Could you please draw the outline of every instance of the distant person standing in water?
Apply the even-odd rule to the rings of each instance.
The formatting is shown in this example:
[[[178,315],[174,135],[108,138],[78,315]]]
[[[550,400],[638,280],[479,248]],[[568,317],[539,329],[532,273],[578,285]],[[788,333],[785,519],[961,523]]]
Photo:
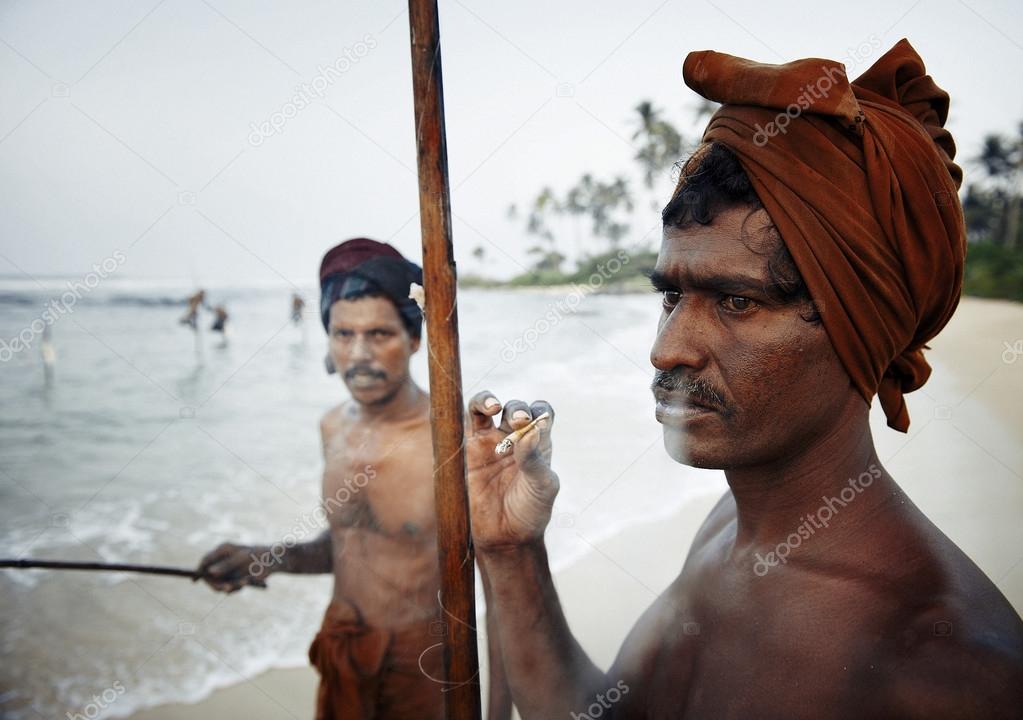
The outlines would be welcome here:
[[[229,315],[224,305],[218,305],[213,308],[213,311],[215,316],[214,321],[210,328],[214,332],[218,332],[226,335],[226,324],[229,318]]]
[[[187,299],[187,310],[178,323],[187,325],[194,330],[198,330],[198,318],[199,308],[205,305],[205,290],[199,289],[196,293]]]
[[[297,293],[292,293],[291,314],[291,319],[294,325],[299,326],[302,322],[302,315],[306,304],[302,296]]]
[[[42,361],[44,370],[44,379],[47,386],[51,385],[53,380],[56,361],[56,352],[55,347],[52,341],[51,329],[49,325],[45,325],[40,348]]]

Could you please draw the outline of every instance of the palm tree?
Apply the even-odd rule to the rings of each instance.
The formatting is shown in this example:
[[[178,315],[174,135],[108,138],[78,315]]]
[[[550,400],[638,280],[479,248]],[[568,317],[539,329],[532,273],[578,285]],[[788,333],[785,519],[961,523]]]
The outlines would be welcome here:
[[[673,125],[662,117],[660,111],[654,107],[650,101],[644,100],[635,107],[638,117],[638,126],[632,136],[632,141],[640,140],[641,144],[636,154],[635,158],[642,168],[644,183],[649,190],[654,188],[655,177],[665,170],[673,166],[682,153],[683,138]]]
[[[1011,140],[992,134],[985,137],[980,155],[976,158],[987,177],[994,186],[994,198],[1001,209],[993,239],[997,243],[1008,248],[1015,248],[1019,237],[1023,196],[1023,189],[1020,182],[1023,177],[1023,122],[1019,129],[1019,137]]]

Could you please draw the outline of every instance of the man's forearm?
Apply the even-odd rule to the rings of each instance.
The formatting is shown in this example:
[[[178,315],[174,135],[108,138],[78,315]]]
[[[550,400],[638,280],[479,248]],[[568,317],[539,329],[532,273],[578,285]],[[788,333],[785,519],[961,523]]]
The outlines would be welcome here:
[[[496,609],[492,596],[492,589],[484,565],[480,563],[480,569],[486,605],[486,632],[489,674],[487,705],[487,720],[511,720],[512,702],[500,647],[499,628]]]
[[[568,718],[588,707],[593,697],[606,683],[605,674],[593,664],[569,630],[551,576],[545,547],[542,542],[513,549],[484,551],[479,554],[484,580],[490,586],[489,599],[496,615],[501,653],[513,701],[523,719],[564,717]]]
[[[272,562],[271,569],[277,572],[307,574],[333,573],[333,544],[330,530],[325,530],[320,536],[309,542],[296,544],[290,547],[285,548],[283,554],[274,551],[272,546],[269,550]]]

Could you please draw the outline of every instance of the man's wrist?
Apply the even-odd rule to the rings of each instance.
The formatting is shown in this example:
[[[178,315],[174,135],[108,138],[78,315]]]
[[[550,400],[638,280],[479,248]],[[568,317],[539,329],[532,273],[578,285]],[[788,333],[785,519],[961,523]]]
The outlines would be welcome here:
[[[273,550],[273,546],[250,546],[250,556],[253,560],[249,567],[249,574],[255,576],[264,577],[276,571],[281,569],[281,565],[285,562],[286,555],[274,555]]]
[[[476,556],[480,562],[488,567],[499,567],[519,565],[524,562],[534,561],[538,558],[546,558],[546,548],[543,537],[525,542],[512,544],[505,544],[475,547]]]

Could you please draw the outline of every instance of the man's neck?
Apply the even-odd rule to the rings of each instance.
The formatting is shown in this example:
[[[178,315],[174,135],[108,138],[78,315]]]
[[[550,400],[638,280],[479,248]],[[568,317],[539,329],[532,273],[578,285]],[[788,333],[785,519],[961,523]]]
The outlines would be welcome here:
[[[874,447],[866,412],[837,424],[831,431],[794,455],[779,460],[772,464],[726,471],[725,475],[735,500],[738,526],[735,543],[737,547],[773,545],[787,540],[805,521],[815,527],[819,509],[821,519],[834,520],[827,526],[839,529],[826,533],[836,540],[842,534],[840,527],[851,527],[867,517],[899,489],[881,465]],[[819,549],[825,548],[825,542],[814,542]]]
[[[409,377],[397,392],[390,398],[381,403],[373,404],[358,404],[359,419],[370,422],[395,422],[409,419],[422,413],[427,402],[427,395]]]

